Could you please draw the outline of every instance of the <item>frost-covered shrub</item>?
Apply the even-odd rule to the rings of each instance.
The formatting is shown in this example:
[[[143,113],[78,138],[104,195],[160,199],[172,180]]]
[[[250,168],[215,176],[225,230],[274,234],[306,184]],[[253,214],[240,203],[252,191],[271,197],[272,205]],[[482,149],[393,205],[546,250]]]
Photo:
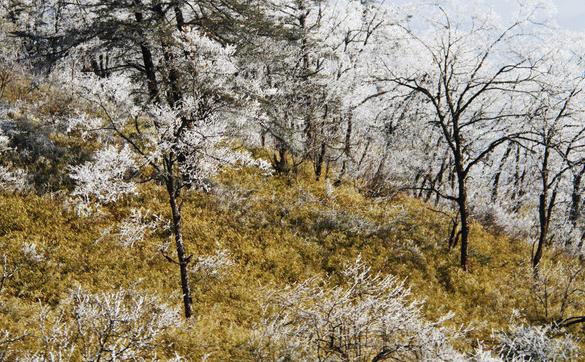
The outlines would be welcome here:
[[[492,351],[486,350],[482,344],[479,344],[474,350],[468,357],[469,362],[502,362],[502,360],[499,356],[495,355]]]
[[[217,206],[221,211],[228,212],[237,217],[247,215],[250,208],[255,197],[253,194],[255,190],[243,189],[245,188],[222,185],[217,185],[213,190]]]
[[[579,261],[568,261],[558,262],[554,264],[544,263],[540,265],[537,273],[533,273],[532,270],[526,272],[531,274],[532,281],[531,292],[535,302],[536,312],[540,317],[551,320],[562,320],[572,313],[580,311],[585,305],[585,292],[582,290],[581,281],[585,272],[585,267]]]
[[[10,169],[1,164],[0,165],[0,191],[24,191],[27,187],[27,175],[23,170],[19,169]],[[4,132],[1,127],[3,122],[0,121],[0,156],[8,152],[13,150],[10,144],[10,139]]]
[[[10,263],[5,253],[0,258],[0,266],[1,270],[0,279],[0,294],[6,285],[8,281],[14,277],[19,267]]]
[[[254,341],[254,350],[259,360],[268,361],[297,360],[314,361],[378,361],[390,359],[401,360],[453,361],[465,358],[453,349],[450,343],[451,331],[440,325],[452,315],[446,316],[435,322],[426,321],[421,314],[422,302],[410,299],[410,290],[395,277],[372,273],[369,267],[359,260],[342,271],[344,284],[333,287],[327,287],[328,280],[321,278],[313,278],[291,287],[274,292],[265,303],[263,323],[258,328]]]
[[[134,183],[128,181],[126,176],[135,168],[135,163],[132,157],[132,153],[127,146],[119,150],[113,146],[108,146],[98,152],[95,156],[94,160],[72,168],[70,177],[75,181],[76,185],[73,195],[78,196],[87,204],[94,200],[100,203],[107,203],[116,201],[122,196],[126,194],[133,194],[137,191]]]
[[[26,190],[28,188],[27,177],[26,173],[22,170],[15,170],[13,171],[1,165],[0,166],[0,190],[7,191],[17,191],[17,192]]]
[[[234,262],[230,255],[228,251],[220,248],[216,252],[214,255],[203,256],[198,258],[191,270],[192,273],[201,275],[202,276],[215,278],[219,277],[228,269],[234,265]]]
[[[22,246],[22,252],[27,259],[36,263],[43,261],[45,257],[42,252],[37,249],[37,245],[33,243],[29,242],[25,242]]]
[[[30,351],[22,361],[64,361],[75,360],[94,361],[105,360],[109,361],[122,360],[150,360],[156,356],[154,349],[157,344],[157,339],[165,330],[179,325],[179,312],[163,303],[156,297],[134,290],[123,290],[116,292],[93,294],[78,288],[72,292],[66,303],[55,311],[43,308],[39,318],[39,327],[42,350]]]
[[[68,165],[80,163],[87,159],[88,155],[84,145],[76,144],[74,140],[61,138],[61,134],[54,123],[34,113],[38,111],[25,108],[26,106],[18,105],[4,110],[6,114],[0,108],[0,134],[4,136],[4,141],[0,140],[0,153],[2,157],[0,163],[16,174],[20,169],[20,177],[26,173],[26,182],[29,188],[33,188],[39,192],[55,191],[72,185],[68,176]]]
[[[579,353],[579,348],[574,338],[569,334],[565,333],[552,325],[538,326],[519,325],[512,326],[508,332],[499,332],[494,335],[499,342],[498,351],[503,359],[507,361],[571,361],[578,357]]]
[[[122,246],[127,247],[132,247],[137,242],[143,239],[150,232],[156,229],[160,223],[158,217],[150,218],[139,209],[132,209],[131,214],[120,223],[118,227],[117,239]]]
[[[65,133],[70,134],[74,132],[78,132],[82,140],[86,141],[91,137],[99,136],[99,133],[95,131],[99,129],[103,126],[104,121],[100,118],[90,116],[85,113],[79,113],[66,119],[64,122]]]
[[[500,204],[492,202],[484,198],[479,200],[475,201],[471,209],[473,216],[485,226],[497,232],[503,232],[515,238],[522,239],[526,239],[529,237],[534,226],[534,222],[531,214],[526,215],[518,212],[514,212],[510,211],[505,207]]]

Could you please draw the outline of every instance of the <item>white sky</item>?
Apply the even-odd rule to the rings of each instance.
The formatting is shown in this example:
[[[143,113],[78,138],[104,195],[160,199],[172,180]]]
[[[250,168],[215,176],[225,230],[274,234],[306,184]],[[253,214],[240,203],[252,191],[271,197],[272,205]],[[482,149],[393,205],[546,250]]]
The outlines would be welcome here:
[[[585,31],[585,0],[552,0],[558,11],[556,18],[558,25],[562,28],[575,31]],[[480,0],[485,4],[492,5],[497,12],[504,16],[510,12],[510,5],[516,3],[517,0]],[[392,0],[393,2],[399,4],[410,3],[414,0]],[[429,3],[445,1],[447,2],[450,0],[436,0],[432,1],[428,1]],[[423,2],[425,0],[417,0]]]
[[[555,2],[558,9],[559,10],[558,19],[561,26],[568,28],[572,30],[580,30],[585,31],[585,0],[556,0]]]
[[[557,21],[560,27],[570,30],[581,31],[585,31],[585,0],[553,0],[553,1],[557,8],[558,12],[557,17]],[[507,4],[515,0],[484,0],[488,3],[493,3],[496,9],[499,11],[506,12]]]

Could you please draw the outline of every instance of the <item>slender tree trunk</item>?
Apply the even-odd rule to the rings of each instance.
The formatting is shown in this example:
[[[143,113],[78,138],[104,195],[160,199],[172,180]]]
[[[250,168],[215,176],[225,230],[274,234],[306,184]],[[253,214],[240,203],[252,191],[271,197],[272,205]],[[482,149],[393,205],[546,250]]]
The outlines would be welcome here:
[[[345,134],[344,147],[344,151],[347,157],[349,157],[351,152],[351,143],[353,123],[352,120],[352,113],[347,114],[347,126]]]
[[[169,197],[169,202],[172,214],[173,231],[174,233],[178,264],[180,269],[181,287],[183,295],[184,311],[186,319],[192,317],[192,300],[189,282],[189,276],[187,268],[190,258],[186,255],[183,238],[181,216],[181,209],[177,202],[177,187],[173,179],[169,178],[166,183],[166,186]]]
[[[315,161],[315,170],[314,168],[316,181],[319,181],[320,178],[322,173],[323,164],[325,159],[326,151],[326,145],[323,141],[321,144],[320,150]]]
[[[264,148],[266,145],[266,140],[267,130],[263,129],[260,132],[260,143],[262,148]]]
[[[539,197],[539,205],[538,209],[539,217],[539,237],[537,247],[532,259],[532,266],[536,269],[543,255],[543,249],[547,239],[549,224],[551,207],[548,204],[549,183],[548,180],[548,164],[549,152],[548,143],[546,143],[543,158],[543,162],[541,172],[542,191]]]
[[[585,165],[573,176],[572,188],[571,201],[571,206],[570,211],[569,218],[574,228],[577,224],[578,220],[581,213],[582,201],[581,188],[582,178],[585,173]]]
[[[185,22],[182,10],[181,9],[180,1],[176,1],[173,7],[175,15],[176,22],[176,26],[179,31],[183,31],[183,29]]]
[[[496,201],[498,197],[499,187],[500,180],[505,163],[510,154],[512,149],[512,145],[509,145],[506,150],[500,161],[497,172],[496,172],[493,183],[492,190],[491,201],[494,202]]]
[[[457,195],[456,200],[458,207],[460,222],[460,238],[461,242],[460,265],[465,272],[469,271],[468,249],[470,228],[469,225],[469,215],[467,195],[467,171],[464,162],[465,158],[463,150],[463,145],[464,141],[460,133],[459,122],[459,115],[453,115],[452,136],[453,152],[453,156],[457,185]]]
[[[287,157],[287,148],[283,141],[277,140],[277,154],[274,154],[273,159],[273,166],[277,173],[285,173],[289,171],[289,167]]]
[[[458,166],[457,174],[458,182],[458,191],[457,202],[459,211],[460,223],[460,237],[461,243],[460,266],[465,272],[469,272],[468,248],[470,227],[469,226],[469,213],[467,205],[467,193],[466,176],[461,166]]]
[[[538,242],[537,249],[533,257],[532,263],[534,268],[536,268],[542,259],[544,247],[546,245],[550,245],[551,241],[548,237],[550,227],[550,223],[553,210],[556,201],[557,191],[558,190],[554,190],[549,201],[548,198],[548,190],[547,190],[541,194],[539,200],[539,238]]]
[[[179,73],[176,68],[175,63],[175,57],[166,38],[163,35],[160,40],[163,56],[168,72],[168,80],[169,90],[167,97],[168,104],[172,107],[177,107],[182,100],[183,96],[179,83]],[[184,22],[182,12],[178,6],[174,6],[177,29],[181,31]],[[161,3],[154,5],[153,10],[161,20],[165,18],[165,14],[163,10]]]
[[[547,205],[547,190],[544,190],[539,199],[539,209],[538,207],[539,215],[539,237],[537,246],[536,251],[533,256],[532,263],[533,267],[536,268],[540,262],[543,254],[543,250],[546,238],[548,231],[548,224],[546,215]]]
[[[145,74],[147,79],[147,86],[150,98],[155,102],[159,101],[158,100],[158,82],[157,82],[155,66],[153,60],[152,54],[145,40],[146,39],[141,39],[140,48],[143,61],[144,69]],[[142,26],[143,18],[143,14],[139,12],[135,12],[135,19],[139,26]],[[141,5],[141,1],[135,0],[135,5]]]
[[[435,179],[433,185],[434,183],[433,188],[438,189],[436,190],[440,189],[441,185],[443,184],[443,180],[445,171],[448,167],[447,163],[448,161],[447,157],[445,157],[442,162],[440,170]],[[435,203],[434,201],[435,206],[438,206],[440,201],[440,196],[437,192],[435,195]]]

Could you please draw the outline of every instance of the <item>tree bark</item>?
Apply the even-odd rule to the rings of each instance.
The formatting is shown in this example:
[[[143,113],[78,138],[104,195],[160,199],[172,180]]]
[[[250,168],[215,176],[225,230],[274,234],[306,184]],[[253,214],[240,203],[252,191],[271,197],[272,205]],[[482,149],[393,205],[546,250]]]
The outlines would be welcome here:
[[[539,200],[539,237],[536,251],[533,256],[532,263],[533,267],[536,268],[540,262],[541,258],[542,258],[544,245],[547,233],[548,233],[548,225],[546,215],[546,208],[547,210],[546,201],[547,196],[546,191],[540,195]]]
[[[573,226],[576,226],[581,213],[582,201],[581,188],[582,178],[585,173],[585,165],[573,176],[573,181],[571,199],[571,206],[570,211],[569,218]]]
[[[537,268],[542,258],[544,246],[547,240],[550,218],[555,195],[553,193],[553,199],[550,204],[548,203],[549,183],[548,163],[550,152],[548,142],[545,142],[545,149],[543,157],[543,162],[541,172],[542,191],[539,197],[539,205],[538,209],[539,217],[539,237],[536,251],[533,256],[532,261],[533,268]]]
[[[500,161],[497,172],[496,173],[494,177],[492,188],[491,202],[496,202],[498,198],[499,186],[500,180],[505,163],[510,154],[512,149],[512,145],[509,145],[506,150]]]
[[[140,48],[143,61],[144,69],[145,74],[147,79],[147,86],[149,93],[150,98],[155,102],[159,101],[158,100],[158,83],[156,77],[156,73],[155,66],[153,60],[152,54],[145,40],[143,34],[140,35],[144,38],[142,40],[141,38]],[[140,12],[135,12],[135,19],[139,27],[143,25],[143,14]],[[134,3],[138,6],[142,5],[140,0],[135,0]]]
[[[469,215],[467,204],[467,188],[465,180],[467,175],[461,170],[457,170],[458,184],[458,193],[457,202],[459,211],[460,223],[460,237],[461,243],[460,266],[465,272],[469,272],[468,248],[470,227],[469,226]]]
[[[181,216],[181,209],[177,202],[177,187],[175,182],[172,177],[166,180],[166,186],[169,197],[169,202],[172,214],[173,232],[175,237],[175,241],[178,263],[180,269],[181,287],[183,295],[184,311],[186,319],[192,317],[192,300],[189,282],[189,276],[187,267],[191,257],[186,255],[183,238]]]
[[[326,145],[323,141],[321,144],[320,150],[315,161],[314,168],[316,181],[319,181],[320,178],[322,173],[323,164],[325,159],[326,149]]]

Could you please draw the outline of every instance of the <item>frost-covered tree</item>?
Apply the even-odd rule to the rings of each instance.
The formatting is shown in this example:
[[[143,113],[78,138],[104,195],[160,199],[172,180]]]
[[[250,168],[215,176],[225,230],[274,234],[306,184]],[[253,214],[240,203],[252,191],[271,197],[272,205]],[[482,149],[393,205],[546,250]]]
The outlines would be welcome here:
[[[456,204],[459,218],[461,252],[460,265],[465,270],[469,270],[468,252],[470,215],[469,204],[469,181],[471,173],[495,150],[522,132],[518,122],[524,115],[522,96],[532,93],[544,55],[534,51],[540,29],[533,25],[541,14],[532,8],[522,9],[511,23],[500,21],[490,10],[482,9],[478,3],[466,3],[446,5],[423,5],[415,9],[422,14],[420,18],[415,17],[406,25],[399,25],[403,35],[395,38],[401,52],[383,53],[380,59],[381,70],[376,77],[379,82],[402,91],[404,100],[415,95],[422,110],[414,122],[426,119],[431,132],[441,150],[445,150],[449,163],[440,172],[452,173],[453,186],[445,191],[439,187],[431,186],[431,191]]]
[[[161,183],[166,188],[171,214],[171,223],[177,251],[177,263],[180,269],[186,316],[191,316],[191,299],[189,282],[188,265],[191,258],[186,252],[182,226],[180,197],[183,191],[190,188],[204,190],[210,186],[210,179],[224,164],[263,165],[246,153],[233,151],[226,142],[230,125],[243,115],[231,113],[230,101],[222,97],[231,85],[229,80],[234,68],[229,66],[229,52],[209,39],[194,34],[187,38],[192,50],[196,48],[200,58],[192,61],[208,62],[208,66],[200,65],[201,69],[207,69],[198,73],[201,89],[207,88],[209,93],[185,99],[174,107],[154,104],[141,107],[132,101],[129,91],[132,87],[131,81],[121,76],[103,78],[88,76],[78,80],[78,90],[91,104],[100,108],[103,113],[102,124],[99,128],[103,136],[123,145],[120,150],[111,145],[96,154],[97,159],[73,169],[72,177],[78,182],[74,194],[100,202],[114,202],[120,195],[135,192],[135,180],[151,180]]]
[[[82,138],[101,130],[101,136],[93,139],[106,146],[95,154],[92,161],[73,167],[71,175],[76,184],[75,194],[86,201],[113,202],[123,195],[135,192],[134,180],[154,180],[164,185],[168,193],[177,252],[177,263],[180,269],[186,317],[191,315],[191,300],[187,265],[191,257],[186,253],[181,225],[181,192],[187,188],[206,189],[209,185],[209,178],[225,163],[247,163],[251,158],[241,153],[233,152],[225,142],[234,125],[246,120],[255,105],[245,97],[251,82],[239,76],[234,44],[246,43],[246,36],[265,25],[260,7],[245,6],[238,1],[186,1],[176,2],[142,1],[94,1],[82,2],[51,2],[15,1],[5,14],[15,27],[13,33],[24,41],[33,62],[49,70],[79,99],[84,99],[94,112],[82,112],[67,125],[70,131],[79,132]],[[247,27],[240,26],[245,19]]]
[[[128,174],[135,172],[136,166],[132,157],[132,153],[127,145],[119,151],[115,146],[109,145],[98,151],[95,156],[94,160],[72,168],[71,173],[71,177],[78,186],[72,195],[81,197],[86,205],[93,201],[104,203],[114,202],[123,195],[136,193],[136,185],[129,180]]]
[[[576,84],[568,86],[572,89],[564,90],[562,85],[554,83],[554,89],[539,92],[538,104],[530,121],[529,130],[521,139],[529,142],[527,146],[530,151],[529,156],[536,158],[537,171],[540,191],[538,198],[538,222],[539,228],[537,245],[532,259],[533,267],[538,266],[543,255],[544,246],[551,244],[549,230],[553,220],[553,213],[558,204],[567,193],[562,190],[566,181],[565,177],[572,168],[581,167],[585,159],[580,151],[585,140],[585,128],[580,124],[583,114],[574,105],[580,106],[579,95],[582,91],[583,78],[580,77]],[[565,85],[572,83],[568,80]]]
[[[534,231],[530,233],[536,241],[532,259],[533,267],[537,266],[543,255],[544,247],[552,245],[578,247],[580,236],[577,228],[580,205],[579,196],[581,171],[584,159],[582,150],[585,130],[581,123],[583,118],[583,81],[580,36],[557,31],[545,37],[543,48],[549,55],[545,61],[535,90],[524,106],[528,111],[524,119],[519,120],[524,133],[515,138],[513,143],[495,153],[492,158],[493,162],[484,166],[482,172],[492,175],[491,181],[491,201],[500,204],[511,219],[525,218],[533,221]]]
[[[275,1],[268,14],[282,30],[282,35],[273,37],[264,44],[269,51],[258,57],[254,65],[265,89],[261,96],[262,111],[259,120],[262,131],[262,145],[268,139],[277,151],[272,160],[276,169],[285,170],[293,168],[306,161],[311,162],[317,179],[329,170],[328,165],[332,162],[349,158],[352,140],[353,121],[350,110],[358,103],[355,98],[366,97],[354,91],[363,81],[358,74],[364,74],[366,60],[375,43],[373,37],[383,23],[389,22],[386,6],[350,0],[346,1]],[[293,165],[288,164],[292,158]]]

